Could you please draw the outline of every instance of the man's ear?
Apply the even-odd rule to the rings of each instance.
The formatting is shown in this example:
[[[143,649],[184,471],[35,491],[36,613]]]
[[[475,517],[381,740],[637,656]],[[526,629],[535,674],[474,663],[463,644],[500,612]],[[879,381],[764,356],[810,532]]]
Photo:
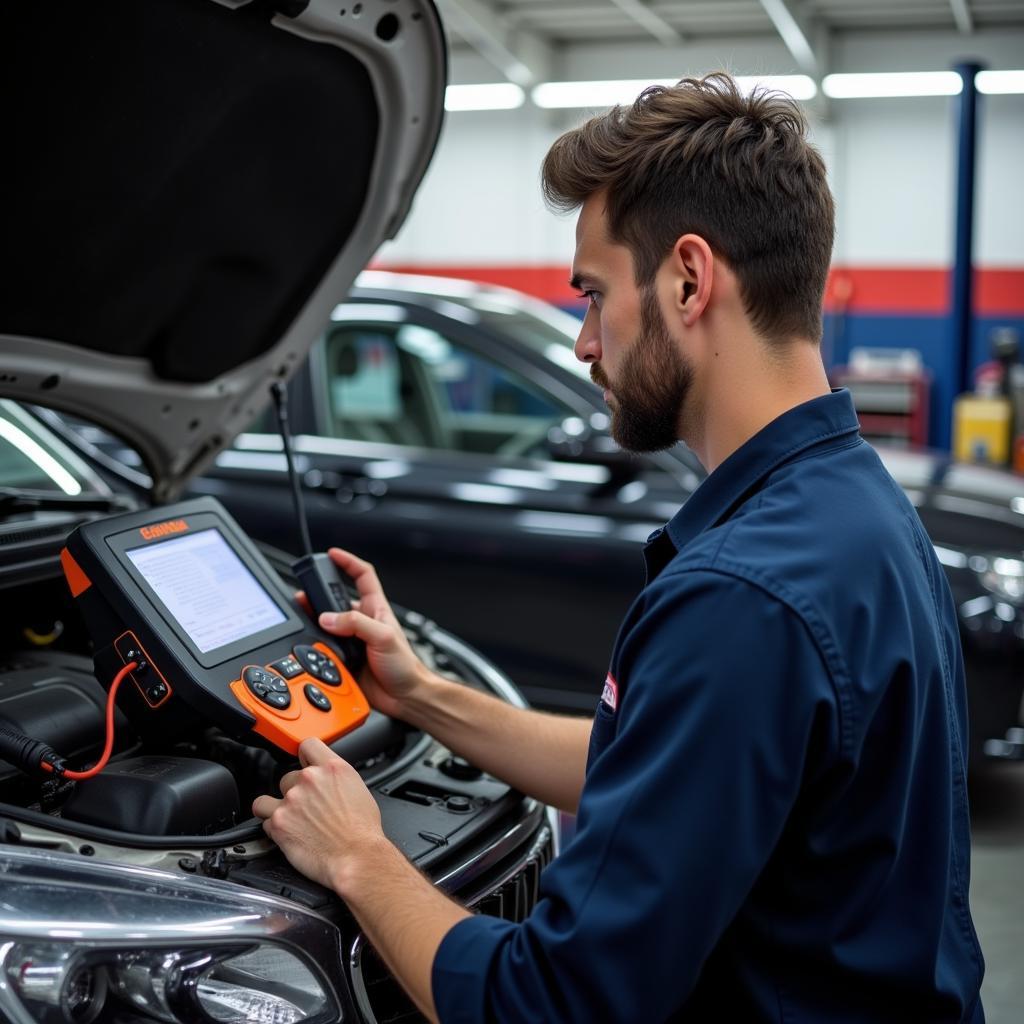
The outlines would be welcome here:
[[[677,239],[669,259],[675,290],[674,305],[685,327],[692,327],[704,312],[711,298],[714,272],[714,255],[706,240],[695,234],[686,234]]]

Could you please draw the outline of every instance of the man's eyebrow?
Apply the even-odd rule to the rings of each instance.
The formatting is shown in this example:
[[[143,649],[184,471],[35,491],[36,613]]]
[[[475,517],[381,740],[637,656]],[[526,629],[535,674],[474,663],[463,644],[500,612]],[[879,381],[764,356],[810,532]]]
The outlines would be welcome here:
[[[600,280],[591,273],[585,271],[581,271],[574,274],[569,281],[569,286],[578,291],[584,290],[584,285],[589,284],[600,284]]]

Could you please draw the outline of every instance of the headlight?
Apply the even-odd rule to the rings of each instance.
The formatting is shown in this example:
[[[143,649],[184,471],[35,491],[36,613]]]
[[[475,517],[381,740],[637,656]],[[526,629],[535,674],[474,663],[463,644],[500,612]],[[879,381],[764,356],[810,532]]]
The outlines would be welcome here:
[[[976,556],[970,559],[970,566],[977,574],[982,585],[1000,599],[1019,606],[1024,604],[1024,561],[1003,557],[991,557],[987,558]]]
[[[4,896],[0,908],[0,1018],[15,1024],[87,1024],[108,1019],[171,1024],[326,1024],[343,1020],[340,996],[332,980],[341,978],[340,934],[328,921],[295,905],[220,882],[181,878],[164,872],[93,862],[77,857],[26,850],[0,852]]]

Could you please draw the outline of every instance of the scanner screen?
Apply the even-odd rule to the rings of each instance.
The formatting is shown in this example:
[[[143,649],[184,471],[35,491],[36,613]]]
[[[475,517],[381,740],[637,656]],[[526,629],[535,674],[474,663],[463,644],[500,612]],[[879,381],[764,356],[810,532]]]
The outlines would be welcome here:
[[[286,621],[286,616],[243,563],[218,530],[209,528],[196,533],[129,550],[126,554],[178,624],[202,653],[207,653]]]

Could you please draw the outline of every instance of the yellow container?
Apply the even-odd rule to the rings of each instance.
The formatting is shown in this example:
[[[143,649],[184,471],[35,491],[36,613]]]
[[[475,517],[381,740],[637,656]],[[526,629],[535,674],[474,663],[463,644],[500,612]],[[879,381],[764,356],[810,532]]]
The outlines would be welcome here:
[[[966,462],[981,462],[996,465],[1005,465],[1009,462],[1012,409],[1010,401],[1005,397],[981,397],[971,394],[964,394],[955,399],[953,410],[953,452],[956,460]]]

